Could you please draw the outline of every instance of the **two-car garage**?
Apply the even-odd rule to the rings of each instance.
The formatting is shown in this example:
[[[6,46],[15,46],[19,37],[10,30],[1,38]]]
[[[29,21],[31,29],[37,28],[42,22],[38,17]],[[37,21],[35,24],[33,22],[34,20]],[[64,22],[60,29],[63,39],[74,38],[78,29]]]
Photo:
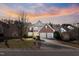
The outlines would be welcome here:
[[[53,38],[53,33],[40,33],[40,38]]]
[[[53,34],[55,30],[53,28],[46,24],[39,32],[40,36],[40,38],[54,38],[54,35]]]

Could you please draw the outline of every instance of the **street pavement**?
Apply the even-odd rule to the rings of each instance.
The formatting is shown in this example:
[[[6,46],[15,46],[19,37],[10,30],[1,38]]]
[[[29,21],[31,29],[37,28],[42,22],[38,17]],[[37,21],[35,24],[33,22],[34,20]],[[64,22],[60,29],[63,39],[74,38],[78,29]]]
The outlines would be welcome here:
[[[0,49],[0,55],[3,56],[79,56],[79,50],[77,49],[48,49],[50,50],[46,49],[47,50],[39,49]]]

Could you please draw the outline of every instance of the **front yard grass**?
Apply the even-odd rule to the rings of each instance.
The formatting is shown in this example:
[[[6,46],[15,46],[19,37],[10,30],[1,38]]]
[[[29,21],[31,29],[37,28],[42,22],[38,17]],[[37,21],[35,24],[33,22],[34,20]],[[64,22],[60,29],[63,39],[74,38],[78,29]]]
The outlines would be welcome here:
[[[33,38],[28,38],[24,39],[24,41],[19,40],[21,39],[14,39],[8,40],[8,44],[10,48],[32,48],[34,40]],[[0,42],[0,48],[7,48],[4,42]]]

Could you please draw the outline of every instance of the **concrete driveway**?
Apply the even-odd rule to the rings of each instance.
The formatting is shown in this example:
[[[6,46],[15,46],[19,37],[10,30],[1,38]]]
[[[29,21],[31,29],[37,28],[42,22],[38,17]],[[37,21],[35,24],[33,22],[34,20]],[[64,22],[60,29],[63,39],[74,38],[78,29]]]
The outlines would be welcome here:
[[[54,47],[65,48],[69,48],[73,49],[77,49],[79,48],[68,45],[64,44],[57,40],[44,39],[43,38],[44,42],[43,40],[42,44],[46,44],[46,45],[51,47],[54,48],[52,47],[56,48]],[[52,46],[50,46],[50,45],[51,45]]]

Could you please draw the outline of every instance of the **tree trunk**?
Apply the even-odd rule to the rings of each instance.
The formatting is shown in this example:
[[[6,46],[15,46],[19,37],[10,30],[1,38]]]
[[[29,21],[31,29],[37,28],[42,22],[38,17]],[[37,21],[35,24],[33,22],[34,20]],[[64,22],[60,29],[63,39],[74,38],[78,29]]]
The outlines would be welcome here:
[[[9,47],[8,40],[6,38],[5,43],[6,47],[7,46],[8,49]]]

